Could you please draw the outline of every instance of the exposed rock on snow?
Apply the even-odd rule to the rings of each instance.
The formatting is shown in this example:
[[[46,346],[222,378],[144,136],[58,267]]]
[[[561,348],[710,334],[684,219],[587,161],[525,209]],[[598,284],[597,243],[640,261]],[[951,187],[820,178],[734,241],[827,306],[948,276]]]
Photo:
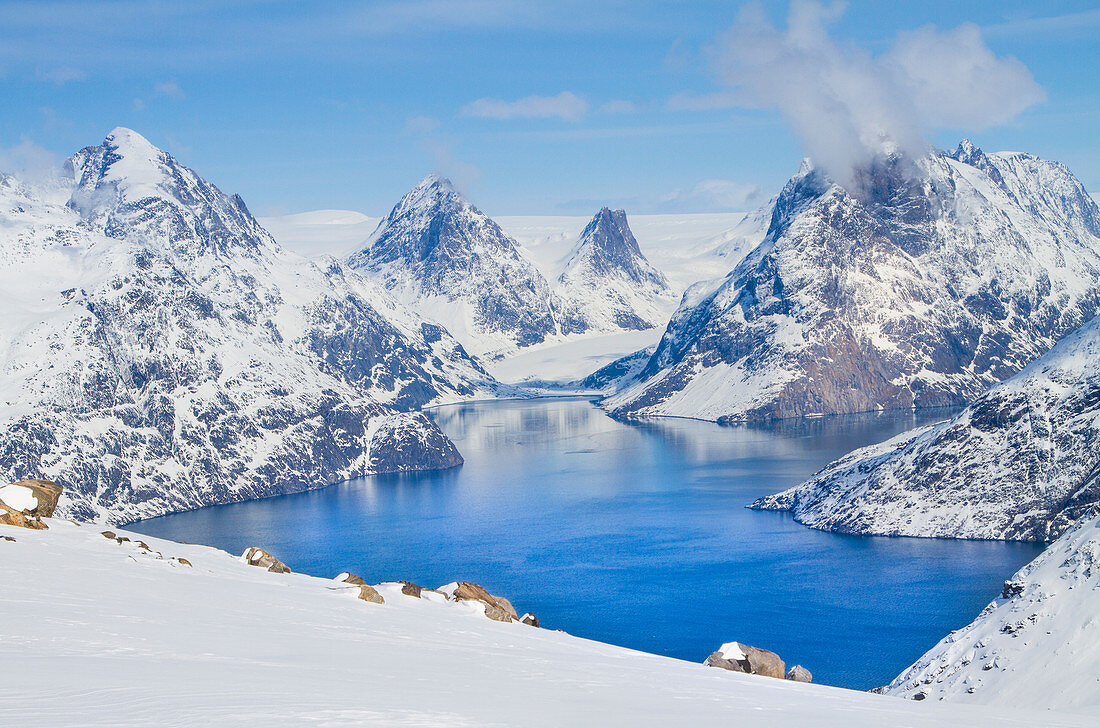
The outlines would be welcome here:
[[[728,670],[766,676],[781,679],[785,677],[785,665],[782,659],[774,652],[735,642],[723,644],[721,648],[713,653],[705,660],[704,664],[711,667],[717,667]]]
[[[273,573],[291,573],[291,569],[285,564],[266,551],[258,547],[250,547],[242,555],[242,560],[249,565],[263,568]]]
[[[122,522],[169,512],[317,487],[370,472],[449,466],[459,461],[453,447],[428,419],[412,410],[429,403],[490,396],[496,384],[441,326],[426,327],[374,285],[332,259],[311,262],[280,249],[237,197],[226,195],[132,131],[119,128],[98,145],[78,152],[69,163],[71,181],[49,189],[30,188],[9,177],[0,178],[0,299],[5,315],[0,324],[0,474],[14,478],[41,473],[67,487],[58,512],[75,518]]]
[[[956,416],[944,422],[902,434],[886,442],[857,450],[827,466],[807,482],[781,493],[756,500],[751,508],[791,511],[797,521],[816,528],[851,533],[985,539],[1054,540],[1100,498],[1100,321],[1099,317],[1067,337],[1017,375],[989,390]]]
[[[805,683],[812,683],[812,675],[810,671],[800,665],[795,665],[789,669],[785,676],[785,679]]]
[[[41,529],[48,528],[42,520],[53,515],[63,490],[61,486],[51,481],[33,479],[20,481],[0,487],[0,524],[17,526],[26,528]]]
[[[1019,153],[985,154],[965,143],[952,155],[936,153],[913,162],[894,156],[879,159],[860,176],[857,189],[847,190],[808,166],[790,180],[776,201],[767,236],[726,278],[689,287],[660,344],[634,383],[605,402],[614,415],[626,418],[669,415],[736,421],[967,403],[995,382],[1009,377],[1096,313],[1100,296],[1100,210],[1065,166]]]
[[[0,545],[0,665],[19,665],[0,680],[0,724],[32,728],[62,725],[106,726],[163,724],[167,715],[178,725],[262,725],[268,728],[308,725],[541,726],[726,726],[743,715],[770,727],[869,728],[938,728],[948,725],[1063,728],[1093,727],[1096,716],[911,701],[783,680],[762,680],[544,630],[486,620],[474,602],[451,602],[426,591],[424,599],[401,598],[398,584],[378,584],[385,605],[364,604],[348,589],[332,589],[332,581],[298,574],[273,575],[218,550],[149,538],[153,553],[120,548],[94,530],[54,518],[49,531],[19,531],[17,540]],[[57,676],[80,674],[79,690]],[[27,625],[49,624],[48,639]],[[0,525],[0,538],[16,531]],[[179,558],[192,562],[192,569],[179,567]]]
[[[560,331],[567,334],[573,330],[568,323],[557,321],[557,304],[547,281],[492,219],[482,213],[454,189],[449,180],[430,174],[400,200],[362,248],[348,257],[348,265],[364,273],[427,319],[442,324],[477,355],[492,355],[541,342]]]
[[[368,584],[363,584],[359,586],[358,599],[371,603],[383,604],[385,601],[381,594],[372,586]]]
[[[948,635],[887,687],[886,693],[909,698],[969,702],[1028,709],[1071,710],[1097,716],[1100,710],[1100,508],[1093,508],[1035,559],[1006,582],[1005,590],[969,625]]]
[[[460,582],[441,588],[441,591],[457,601],[476,601],[485,605],[485,613],[487,617],[495,621],[510,622],[518,619],[517,612],[509,601],[505,598],[489,594],[484,588],[479,585],[468,582]]]
[[[585,228],[557,280],[557,292],[563,302],[567,318],[577,321],[577,328],[584,332],[648,329],[666,323],[669,311],[677,299],[664,275],[651,265],[642,253],[628,223],[624,210],[610,210],[605,207],[600,210]]]

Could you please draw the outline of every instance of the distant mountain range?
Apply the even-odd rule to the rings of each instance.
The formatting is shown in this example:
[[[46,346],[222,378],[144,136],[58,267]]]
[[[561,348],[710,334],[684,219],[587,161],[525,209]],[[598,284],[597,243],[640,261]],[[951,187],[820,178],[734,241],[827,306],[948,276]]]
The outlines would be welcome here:
[[[1100,210],[1065,166],[1019,153],[986,154],[966,141],[953,154],[933,153],[916,161],[887,154],[860,172],[854,189],[846,189],[807,163],[775,199],[765,239],[723,279],[696,284],[687,291],[656,350],[604,405],[621,419],[668,415],[732,422],[822,415],[882,409],[966,404],[991,385],[1010,376],[1096,314],[1100,300]]]
[[[445,326],[476,355],[494,359],[523,349],[574,335],[640,330],[662,326],[675,295],[662,274],[647,262],[628,226],[624,211],[601,210],[583,232],[559,278],[552,284],[499,225],[464,198],[448,180],[430,174],[402,198],[362,247],[348,257],[347,262],[425,318]]]

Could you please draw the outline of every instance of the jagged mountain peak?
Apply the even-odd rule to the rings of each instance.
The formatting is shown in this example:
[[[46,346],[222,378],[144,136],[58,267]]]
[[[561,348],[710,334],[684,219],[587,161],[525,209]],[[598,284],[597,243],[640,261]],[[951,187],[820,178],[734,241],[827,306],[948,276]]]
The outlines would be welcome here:
[[[1100,211],[1065,166],[1014,152],[987,154],[977,168],[939,152],[914,158],[890,154],[870,162],[852,192],[817,170],[795,175],[778,195],[766,237],[726,278],[686,296],[638,381],[605,402],[620,417],[672,415],[735,421],[964,403],[1015,372],[1100,309]]]
[[[649,264],[629,226],[625,210],[603,207],[587,225],[570,255],[558,282],[565,283],[580,276],[596,278],[624,278],[662,290],[668,290],[668,285],[663,275]]]
[[[111,238],[124,238],[189,256],[209,252],[223,254],[231,251],[254,253],[258,248],[275,246],[274,241],[252,216],[239,195],[228,195],[133,130],[116,126],[99,145],[86,147],[72,156],[66,164],[74,184],[68,206]]]
[[[553,314],[557,305],[545,277],[517,250],[517,243],[504,232],[498,224],[471,204],[447,179],[431,173],[405,194],[360,250],[347,257],[348,265],[361,271],[429,319],[442,324],[461,338],[472,352],[486,354],[539,343],[560,330]]]

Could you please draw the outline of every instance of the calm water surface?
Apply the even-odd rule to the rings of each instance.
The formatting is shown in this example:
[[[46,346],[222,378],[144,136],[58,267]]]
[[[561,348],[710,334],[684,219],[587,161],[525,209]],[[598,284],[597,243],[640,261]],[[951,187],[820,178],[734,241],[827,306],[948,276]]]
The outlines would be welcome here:
[[[475,581],[539,616],[544,625],[585,637],[699,662],[723,642],[736,640],[777,651],[789,664],[804,664],[819,682],[863,689],[886,683],[948,632],[966,624],[1000,591],[1003,580],[1042,550],[1039,545],[847,536],[818,532],[796,524],[788,515],[746,510],[745,503],[798,482],[849,450],[946,415],[897,413],[819,419],[760,427],[725,427],[689,420],[665,420],[641,426],[620,425],[584,399],[451,405],[431,412],[467,459],[462,467],[443,472],[369,477],[320,490],[167,516],[134,524],[133,530],[151,535],[214,545],[239,554],[250,545],[263,545],[300,572],[327,577],[348,569],[373,582],[404,578],[430,587],[456,580]]]

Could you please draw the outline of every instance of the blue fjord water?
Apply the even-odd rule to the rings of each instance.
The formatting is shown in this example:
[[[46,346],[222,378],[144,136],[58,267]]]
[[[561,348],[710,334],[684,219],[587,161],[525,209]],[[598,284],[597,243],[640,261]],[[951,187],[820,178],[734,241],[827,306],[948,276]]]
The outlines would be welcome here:
[[[783,422],[763,427],[723,427],[699,421],[671,419],[634,426],[615,422],[584,399],[543,399],[452,406],[432,409],[432,415],[465,455],[466,465],[448,471],[363,478],[324,489],[150,519],[130,527],[144,534],[213,545],[239,553],[252,544],[266,547],[297,571],[328,578],[348,569],[373,582],[402,579],[434,587],[455,580],[475,581],[539,616],[545,626],[589,638],[698,662],[724,642],[734,640],[767,648],[811,670],[817,682],[863,689],[886,683],[952,629],[966,625],[1000,590],[1004,579],[1040,552],[1041,545],[836,535],[804,528],[785,514],[749,511],[743,506],[757,497],[797,483],[837,456],[946,414],[897,412]]]

